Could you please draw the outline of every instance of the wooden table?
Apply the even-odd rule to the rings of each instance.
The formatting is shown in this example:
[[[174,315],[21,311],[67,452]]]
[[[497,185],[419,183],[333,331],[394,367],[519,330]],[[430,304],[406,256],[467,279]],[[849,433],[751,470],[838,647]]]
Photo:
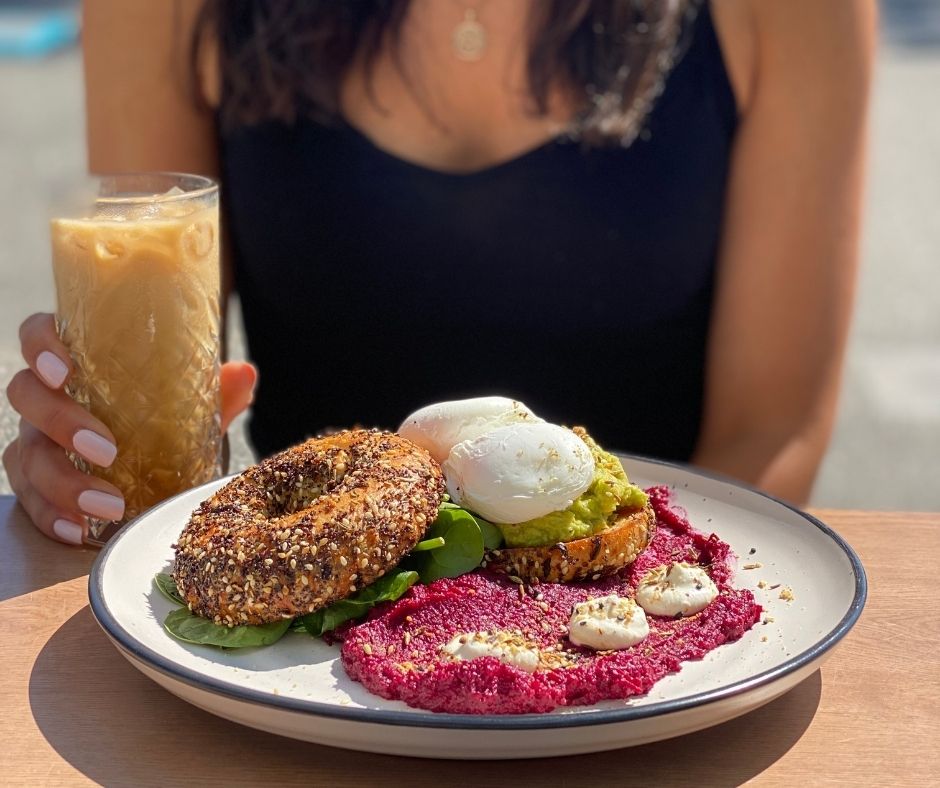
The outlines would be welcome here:
[[[87,603],[87,576],[97,551],[68,548],[39,536],[13,498],[0,495],[0,784],[217,785],[273,783],[336,786],[496,786],[731,785],[745,783],[788,786],[849,785],[940,785],[940,615],[935,602],[940,551],[940,514],[887,514],[840,511],[814,512],[851,542],[867,569],[870,585],[869,601],[860,622],[818,672],[776,701],[733,721],[684,737],[614,752],[537,761],[471,762],[428,761],[349,752],[286,739],[244,728],[195,709],[147,680],[112,647],[93,619]]]

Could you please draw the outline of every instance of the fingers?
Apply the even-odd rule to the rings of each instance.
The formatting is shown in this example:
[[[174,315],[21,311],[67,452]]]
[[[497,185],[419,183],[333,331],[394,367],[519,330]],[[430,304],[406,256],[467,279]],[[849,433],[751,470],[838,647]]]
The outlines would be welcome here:
[[[60,388],[73,370],[69,353],[57,334],[53,315],[45,313],[30,315],[21,325],[19,332],[22,354],[29,367],[51,388],[56,389]]]
[[[18,438],[7,446],[2,455],[2,461],[12,488],[18,500],[38,529],[48,537],[70,545],[81,545],[87,532],[87,521],[77,513],[57,508],[43,497],[27,481],[22,471],[22,463],[20,458],[21,444]]]
[[[221,396],[221,420],[223,433],[227,430],[232,421],[250,405],[253,399],[255,384],[257,380],[257,372],[254,366],[245,362],[228,362],[222,365],[220,378]]]
[[[19,440],[20,468],[27,484],[41,495],[50,504],[62,512],[77,512],[103,520],[120,520],[124,514],[124,499],[119,489],[108,482],[80,471],[74,466],[60,446],[56,444],[34,427],[24,422],[21,426]]]
[[[107,468],[113,461],[117,452],[114,436],[108,428],[73,400],[63,390],[50,390],[29,370],[22,370],[13,377],[7,389],[7,395],[11,404],[24,420],[49,437],[62,448],[77,452],[92,464]]]
[[[113,485],[84,473],[73,466],[63,450],[75,451],[93,464],[106,467],[113,462],[117,451],[113,434],[107,427],[67,396],[62,387],[74,370],[68,351],[57,335],[54,318],[49,314],[34,314],[20,325],[21,352],[29,367],[17,373],[8,385],[7,396],[12,406],[22,416],[19,437],[4,450],[2,459],[11,485],[18,499],[39,530],[51,538],[70,544],[81,544],[88,530],[86,515],[106,520],[121,519],[124,511],[123,497]]]

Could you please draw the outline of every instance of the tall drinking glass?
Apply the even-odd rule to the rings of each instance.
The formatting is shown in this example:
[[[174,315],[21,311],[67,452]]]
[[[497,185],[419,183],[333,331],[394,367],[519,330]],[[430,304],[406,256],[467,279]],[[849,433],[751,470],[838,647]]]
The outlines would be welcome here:
[[[121,525],[163,499],[219,476],[221,451],[219,376],[220,358],[220,292],[218,188],[211,180],[200,176],[163,173],[106,176],[97,181],[97,192],[82,209],[52,220],[51,231],[58,331],[77,367],[66,391],[113,431],[119,452],[110,468],[89,468],[83,459],[73,454],[74,464],[115,484],[125,496],[126,512],[122,521],[91,520],[90,541],[103,544]]]

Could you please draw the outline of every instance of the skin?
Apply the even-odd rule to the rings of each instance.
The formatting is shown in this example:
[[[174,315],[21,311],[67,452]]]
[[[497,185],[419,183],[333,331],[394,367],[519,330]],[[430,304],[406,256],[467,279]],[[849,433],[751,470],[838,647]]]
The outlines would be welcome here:
[[[798,504],[806,501],[832,430],[855,283],[867,116],[876,16],[874,0],[813,1],[713,0],[712,10],[741,117],[732,157],[707,367],[704,423],[693,463],[738,478]],[[377,145],[404,159],[447,172],[467,172],[518,156],[555,135],[576,110],[572,98],[559,88],[552,93],[547,117],[534,117],[526,108],[523,40],[528,2],[492,4],[479,12],[490,36],[486,57],[474,64],[454,59],[448,41],[461,9],[438,0],[414,0],[403,31],[404,79],[387,51],[378,58],[373,89],[381,106],[370,102],[361,66],[349,70],[341,90],[344,116]],[[167,170],[219,174],[213,116],[197,109],[185,87],[186,42],[199,2],[154,3],[147,0],[85,0],[84,30],[89,162],[91,171]],[[39,530],[56,539],[52,523],[62,517],[87,528],[77,495],[88,488],[119,495],[111,485],[75,470],[64,455],[78,429],[90,429],[113,442],[109,429],[38,375],[36,357],[46,349],[71,366],[49,315],[33,315],[20,328],[22,351],[28,366],[14,377],[6,394],[22,418],[19,436],[3,452],[3,463],[16,494]],[[250,404],[257,373],[249,363],[227,363],[222,376],[224,426]],[[202,88],[211,100],[219,94],[211,51],[202,65]]]

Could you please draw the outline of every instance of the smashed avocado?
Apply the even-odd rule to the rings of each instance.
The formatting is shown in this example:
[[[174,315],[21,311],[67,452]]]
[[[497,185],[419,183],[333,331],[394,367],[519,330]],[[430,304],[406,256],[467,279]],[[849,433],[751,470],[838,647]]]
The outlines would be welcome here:
[[[608,524],[608,518],[618,509],[646,506],[648,498],[642,489],[630,483],[618,458],[602,449],[583,432],[581,436],[591,451],[595,461],[595,473],[590,487],[566,509],[517,524],[497,524],[503,535],[507,547],[527,547],[542,546],[584,538],[603,530]]]

